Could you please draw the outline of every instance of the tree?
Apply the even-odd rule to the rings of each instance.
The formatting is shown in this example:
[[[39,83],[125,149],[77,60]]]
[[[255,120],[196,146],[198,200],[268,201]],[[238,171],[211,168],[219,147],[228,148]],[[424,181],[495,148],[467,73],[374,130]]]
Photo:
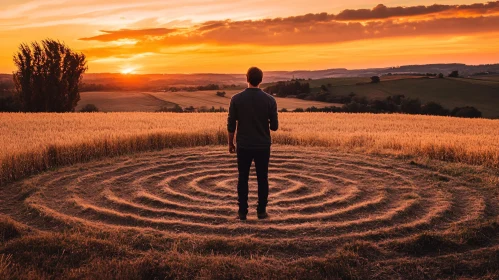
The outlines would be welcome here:
[[[371,83],[380,83],[380,77],[378,76],[372,76],[371,79]]]
[[[99,110],[97,106],[93,104],[86,104],[82,109],[81,107],[80,112],[87,112],[85,113],[94,112],[99,112]]]
[[[14,56],[14,60],[17,70],[13,73],[15,86],[18,97],[20,101],[22,111],[29,112],[73,112],[80,98],[79,88],[83,73],[88,69],[86,65],[86,59],[84,54],[74,52],[63,43],[49,39],[45,39],[41,43],[35,42],[28,44],[21,44],[18,51]]]
[[[444,77],[443,73],[439,73],[438,76],[438,78],[444,78]]]
[[[481,118],[483,113],[474,107],[470,106],[466,106],[464,107],[457,107],[452,110],[451,115],[456,117],[469,118]]]
[[[421,111],[421,103],[419,99],[404,98],[402,101],[401,106],[401,112],[409,114],[419,114]]]
[[[221,97],[225,97],[226,93],[225,91],[217,91],[216,95]]]
[[[4,97],[0,97],[0,112],[19,112],[20,110],[20,104],[18,99],[13,96],[9,95],[11,96]]]
[[[449,77],[455,77],[455,78],[459,77],[459,73],[456,69],[455,71],[452,71],[449,75]]]
[[[440,103],[429,101],[431,102],[428,102],[421,107],[421,114],[427,115],[431,115],[446,116],[450,114],[449,110],[445,109]]]

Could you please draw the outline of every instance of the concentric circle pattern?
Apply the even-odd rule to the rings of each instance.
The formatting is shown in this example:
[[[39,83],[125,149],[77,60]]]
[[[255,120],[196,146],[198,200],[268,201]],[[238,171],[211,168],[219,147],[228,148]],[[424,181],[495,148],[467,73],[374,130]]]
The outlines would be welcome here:
[[[236,219],[237,203],[237,171],[236,158],[221,147],[207,147],[162,151],[79,165],[46,173],[18,183],[35,185],[37,190],[24,200],[8,199],[40,213],[39,217],[49,217],[56,221],[73,222],[102,228],[120,227],[207,236],[228,236],[250,237],[262,240],[321,240],[330,244],[354,240],[368,240],[380,243],[409,237],[429,229],[443,233],[451,227],[482,219],[488,209],[497,209],[495,203],[477,190],[452,177],[442,175],[433,170],[412,165],[408,161],[355,154],[341,154],[318,149],[277,146],[273,149],[269,171],[270,193],[268,211],[271,218],[259,221],[256,217],[257,186],[253,167],[250,179],[250,209],[248,220],[243,222]],[[10,214],[27,223],[35,224],[37,218],[26,218],[18,205],[11,204]],[[3,189],[5,197],[10,194]]]

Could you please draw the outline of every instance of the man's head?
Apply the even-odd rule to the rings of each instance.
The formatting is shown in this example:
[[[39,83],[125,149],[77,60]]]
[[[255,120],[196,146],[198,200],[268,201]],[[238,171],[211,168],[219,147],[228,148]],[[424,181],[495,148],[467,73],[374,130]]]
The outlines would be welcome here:
[[[255,87],[259,86],[262,81],[263,78],[263,74],[262,70],[256,67],[252,67],[248,69],[247,74],[247,81],[250,85]]]

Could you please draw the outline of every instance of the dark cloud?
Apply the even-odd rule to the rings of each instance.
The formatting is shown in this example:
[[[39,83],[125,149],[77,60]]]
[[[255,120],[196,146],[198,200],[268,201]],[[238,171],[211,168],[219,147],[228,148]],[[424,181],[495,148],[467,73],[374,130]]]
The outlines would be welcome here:
[[[214,43],[222,45],[241,44],[268,45],[291,45],[325,43],[334,43],[366,39],[371,39],[402,36],[420,36],[442,34],[463,34],[499,31],[499,16],[491,16],[487,17],[457,18],[445,18],[419,21],[401,22],[392,20],[372,21],[363,24],[356,22],[324,21],[312,23],[308,22],[296,23],[270,21],[224,21],[223,26],[218,26],[211,29],[201,26],[188,32],[188,36],[182,35],[168,36],[159,41],[169,45],[195,44],[202,43]]]
[[[397,17],[406,17],[419,16],[447,12],[451,13],[462,12],[467,12],[473,14],[482,14],[499,11],[499,1],[494,2],[467,5],[439,5],[437,4],[429,6],[396,7],[387,7],[381,3],[372,9],[361,9],[353,10],[347,9],[336,15],[335,19],[340,21],[357,20],[366,20],[383,19]]]
[[[346,10],[337,15],[323,13],[281,18],[239,21],[224,20],[207,22],[184,29],[168,29],[164,28],[133,30],[126,29],[115,31],[101,31],[106,33],[81,40],[88,40],[111,41],[121,39],[137,39],[138,43],[132,48],[147,50],[159,50],[167,46],[174,46],[208,44],[221,45],[225,46],[242,44],[259,45],[291,45],[333,43],[338,43],[358,40],[410,36],[453,35],[468,34],[487,32],[499,32],[499,11],[495,11],[499,6],[499,1],[482,4],[464,5],[441,5],[389,8],[381,4],[370,10]],[[410,20],[399,20],[398,17],[419,16]],[[429,14],[438,14],[430,17],[420,17]],[[437,16],[444,12],[446,16]],[[156,38],[150,40],[151,35]]]

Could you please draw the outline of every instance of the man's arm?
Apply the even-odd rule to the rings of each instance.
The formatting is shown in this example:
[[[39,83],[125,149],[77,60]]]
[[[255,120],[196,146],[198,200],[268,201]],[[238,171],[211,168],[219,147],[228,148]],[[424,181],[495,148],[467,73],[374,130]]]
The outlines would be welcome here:
[[[228,136],[229,142],[228,140],[229,149],[229,153],[234,153],[235,151],[234,139],[235,133],[233,132],[228,132]]]
[[[277,104],[275,100],[276,99],[272,99],[273,102],[271,107],[269,119],[270,121],[270,130],[275,131],[279,130],[278,129],[278,117]]]
[[[232,99],[231,100],[229,110],[227,123],[228,137],[229,153],[234,153],[235,151],[234,138],[237,125],[237,114],[235,105]]]

